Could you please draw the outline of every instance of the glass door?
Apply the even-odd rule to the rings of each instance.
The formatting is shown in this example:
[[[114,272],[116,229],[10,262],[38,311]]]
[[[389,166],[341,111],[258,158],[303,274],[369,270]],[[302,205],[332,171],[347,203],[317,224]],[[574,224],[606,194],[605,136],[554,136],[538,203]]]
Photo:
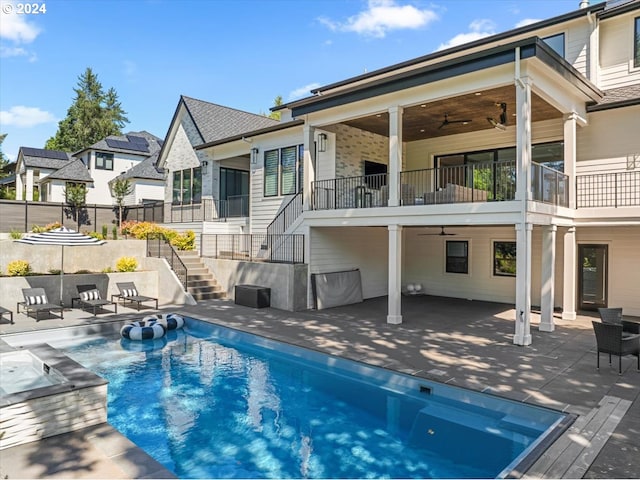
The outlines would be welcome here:
[[[586,310],[595,310],[601,307],[607,307],[607,281],[608,245],[585,245],[579,245],[579,308]]]

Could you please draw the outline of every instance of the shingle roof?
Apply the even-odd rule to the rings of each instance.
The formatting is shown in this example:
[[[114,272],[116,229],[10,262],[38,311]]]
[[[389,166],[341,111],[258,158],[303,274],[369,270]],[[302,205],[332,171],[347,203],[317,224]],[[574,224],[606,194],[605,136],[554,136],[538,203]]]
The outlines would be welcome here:
[[[80,153],[89,150],[98,150],[102,151],[124,153],[145,156],[153,155],[159,151],[162,145],[162,140],[154,135],[144,131],[138,132],[128,132],[122,135],[112,135],[100,140],[92,145],[75,153],[76,157]],[[135,137],[141,137],[145,139],[148,144],[148,150],[142,151],[137,148],[137,143]],[[127,148],[127,145],[131,145],[131,148]],[[132,137],[134,137],[132,143]]]
[[[605,91],[604,96],[598,103],[588,106],[587,111],[595,111],[630,105],[640,104],[640,84],[626,86]]]
[[[188,97],[182,95],[181,99],[196,125],[202,137],[203,143],[211,142],[266,127],[277,125],[278,121],[265,116],[246,112],[235,109]]]
[[[39,149],[27,147],[20,147],[20,153],[22,153],[24,167],[41,168],[56,170],[62,167],[70,161],[71,155],[65,152],[54,150]]]
[[[158,158],[158,152],[152,156],[147,158],[134,166],[125,172],[114,178],[114,180],[119,179],[141,179],[160,180],[164,180],[164,174],[157,169],[156,166]]]
[[[78,159],[74,159],[61,168],[57,170],[41,180],[42,183],[52,179],[57,179],[80,182],[94,182],[88,170],[82,161]]]

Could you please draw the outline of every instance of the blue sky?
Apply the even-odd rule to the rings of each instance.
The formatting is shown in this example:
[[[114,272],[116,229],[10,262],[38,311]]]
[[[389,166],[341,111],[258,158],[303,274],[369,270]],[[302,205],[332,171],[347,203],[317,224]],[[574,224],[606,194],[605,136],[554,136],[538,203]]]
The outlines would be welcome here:
[[[123,131],[145,130],[164,138],[181,94],[254,113],[268,113],[275,97],[280,94],[285,102],[308,95],[310,89],[459,44],[578,9],[579,0],[135,0],[35,0],[28,3],[44,5],[47,12],[24,14],[15,13],[27,1],[0,0],[0,132],[8,134],[1,149],[13,161],[21,145],[42,148],[49,137],[53,136],[72,101],[78,77],[89,66],[96,73],[105,90],[114,86],[130,121]]]

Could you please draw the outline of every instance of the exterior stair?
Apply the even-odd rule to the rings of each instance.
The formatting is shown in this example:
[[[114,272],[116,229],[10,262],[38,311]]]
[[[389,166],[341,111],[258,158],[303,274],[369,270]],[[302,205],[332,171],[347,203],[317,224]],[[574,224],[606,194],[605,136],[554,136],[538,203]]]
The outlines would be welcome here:
[[[225,298],[225,293],[209,269],[202,261],[197,251],[180,251],[179,256],[187,268],[187,279],[188,291],[196,301],[201,300]]]

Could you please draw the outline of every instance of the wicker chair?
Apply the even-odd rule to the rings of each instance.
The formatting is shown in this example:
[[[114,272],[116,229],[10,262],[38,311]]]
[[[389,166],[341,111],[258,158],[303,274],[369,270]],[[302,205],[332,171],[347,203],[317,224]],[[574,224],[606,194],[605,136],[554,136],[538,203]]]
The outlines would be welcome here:
[[[622,333],[623,329],[622,325],[611,324],[591,321],[595,332],[597,344],[597,368],[599,369],[600,352],[609,354],[609,363],[611,363],[611,356],[615,355],[619,356],[619,375],[622,375],[622,357],[628,355],[633,355],[637,357],[638,369],[640,372],[640,334],[623,337]]]
[[[623,308],[599,308],[598,311],[602,322],[610,324],[622,325],[623,329],[623,336],[627,336],[631,335],[640,334],[640,324],[623,320]]]

